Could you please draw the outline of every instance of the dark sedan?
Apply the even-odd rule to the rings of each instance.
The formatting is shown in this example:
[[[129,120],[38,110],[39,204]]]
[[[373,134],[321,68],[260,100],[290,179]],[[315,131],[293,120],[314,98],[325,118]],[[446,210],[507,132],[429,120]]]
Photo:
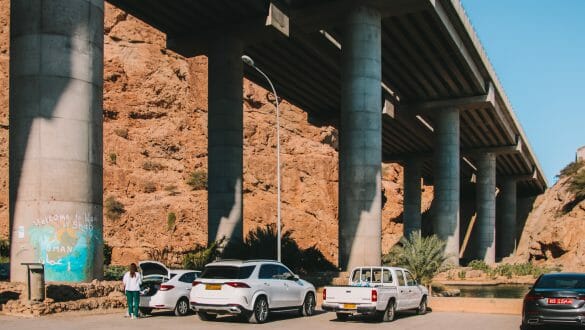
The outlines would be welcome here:
[[[534,285],[524,298],[522,317],[523,328],[527,329],[537,325],[576,325],[585,326],[585,274],[579,273],[552,273],[539,276]]]

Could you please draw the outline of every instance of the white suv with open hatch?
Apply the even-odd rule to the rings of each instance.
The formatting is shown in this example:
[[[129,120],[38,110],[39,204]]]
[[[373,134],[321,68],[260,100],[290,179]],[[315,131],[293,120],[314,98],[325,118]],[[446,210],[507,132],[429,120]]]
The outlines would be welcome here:
[[[191,307],[195,310],[202,321],[215,319],[217,315],[227,314],[244,316],[251,323],[264,323],[268,318],[269,312],[297,310],[303,316],[313,315],[316,303],[315,297],[315,287],[310,283],[301,279],[283,264],[272,260],[251,260],[247,261],[235,260],[225,260],[207,264],[200,277],[194,281],[190,296]]]

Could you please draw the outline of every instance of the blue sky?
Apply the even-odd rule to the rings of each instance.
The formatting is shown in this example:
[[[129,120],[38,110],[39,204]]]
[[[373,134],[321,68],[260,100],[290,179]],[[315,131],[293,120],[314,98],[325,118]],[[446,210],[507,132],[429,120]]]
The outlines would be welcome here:
[[[555,175],[567,164],[575,159],[575,152],[578,147],[585,145],[585,0],[462,0],[463,5],[496,71],[513,106],[514,110],[551,185],[555,182]]]

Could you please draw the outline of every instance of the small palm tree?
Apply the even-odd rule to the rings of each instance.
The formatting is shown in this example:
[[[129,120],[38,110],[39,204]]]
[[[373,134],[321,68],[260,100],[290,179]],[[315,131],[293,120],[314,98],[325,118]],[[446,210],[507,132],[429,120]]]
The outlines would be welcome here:
[[[440,239],[435,235],[427,237],[422,237],[420,231],[412,232],[408,239],[403,237],[398,244],[394,246],[388,254],[384,255],[382,260],[384,264],[407,268],[412,273],[413,277],[422,284],[429,285],[432,279],[441,269],[446,257],[444,254],[445,242]]]

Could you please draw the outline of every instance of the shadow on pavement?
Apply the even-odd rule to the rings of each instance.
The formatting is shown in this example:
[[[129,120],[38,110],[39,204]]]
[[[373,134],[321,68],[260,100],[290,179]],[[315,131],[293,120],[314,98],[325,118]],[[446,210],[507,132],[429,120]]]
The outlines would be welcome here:
[[[337,319],[335,313],[330,313],[333,318],[328,321],[332,322],[336,322],[345,323],[350,322],[361,323],[365,322],[366,323],[383,323],[371,315],[356,314],[351,316],[346,320],[342,321]],[[407,319],[412,317],[421,316],[421,317],[425,315],[418,315],[415,310],[411,310],[405,311],[397,312],[395,318],[393,322],[402,319]],[[427,314],[433,312],[429,307]]]
[[[270,312],[267,324],[274,322],[292,319],[301,319],[307,317],[302,316],[301,317],[297,311],[289,311],[285,312]],[[216,322],[237,323],[247,323],[247,319],[241,316],[219,316],[213,321],[207,321],[210,322]],[[320,315],[324,313],[324,311],[316,310],[313,316]]]

